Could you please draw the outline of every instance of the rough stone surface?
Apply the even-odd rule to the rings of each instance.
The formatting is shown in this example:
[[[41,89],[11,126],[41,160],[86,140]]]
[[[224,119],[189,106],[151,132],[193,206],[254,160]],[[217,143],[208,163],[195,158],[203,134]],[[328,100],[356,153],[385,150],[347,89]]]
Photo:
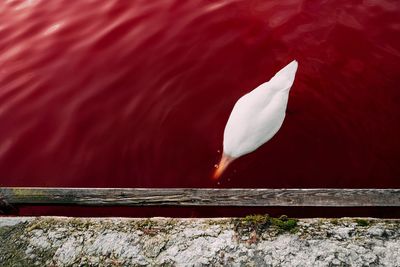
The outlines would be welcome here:
[[[54,217],[24,218],[12,218],[2,217],[0,221],[0,266],[175,266],[348,266],[400,266],[400,220],[358,219],[347,218],[339,219],[300,219],[294,228],[287,229],[277,224],[265,224],[261,227],[255,222],[249,222],[242,218],[232,219],[179,219],[163,218],[141,219],[85,219]]]
[[[12,226],[17,224],[32,220],[35,218],[33,217],[0,217],[0,227],[8,226]]]

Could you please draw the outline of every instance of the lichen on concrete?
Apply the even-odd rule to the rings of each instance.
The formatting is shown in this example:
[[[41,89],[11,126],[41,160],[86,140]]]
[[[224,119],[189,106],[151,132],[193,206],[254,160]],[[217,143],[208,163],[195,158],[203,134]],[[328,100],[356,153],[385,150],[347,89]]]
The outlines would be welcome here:
[[[400,220],[362,219],[358,218],[330,219],[291,219],[286,217],[272,218],[268,216],[255,215],[243,218],[223,219],[173,219],[169,218],[131,219],[116,218],[104,219],[97,218],[85,219],[58,217],[18,218],[6,217],[0,218],[0,266],[175,266],[340,266],[400,266]]]

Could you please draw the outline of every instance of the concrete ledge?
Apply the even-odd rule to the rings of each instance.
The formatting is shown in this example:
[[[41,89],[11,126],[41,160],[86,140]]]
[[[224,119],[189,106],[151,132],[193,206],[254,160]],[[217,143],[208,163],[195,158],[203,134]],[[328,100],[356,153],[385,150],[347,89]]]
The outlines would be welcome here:
[[[400,220],[360,219],[353,218],[333,219],[311,219],[291,220],[284,217],[275,219],[264,216],[253,216],[244,218],[188,219],[156,218],[147,219],[105,218],[25,217],[0,217],[0,266],[160,266],[201,266],[205,265],[222,266],[375,266],[400,266]]]

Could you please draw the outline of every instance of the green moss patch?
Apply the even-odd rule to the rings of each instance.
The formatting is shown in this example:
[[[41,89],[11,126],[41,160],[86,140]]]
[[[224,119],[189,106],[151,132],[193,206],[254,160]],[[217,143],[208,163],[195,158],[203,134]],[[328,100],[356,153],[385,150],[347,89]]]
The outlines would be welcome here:
[[[358,226],[365,227],[370,225],[370,222],[368,220],[362,219],[356,219],[356,222]]]
[[[287,232],[293,233],[297,231],[298,228],[297,225],[298,220],[290,218],[284,215],[278,218],[274,218],[267,215],[250,215],[243,218],[238,218],[233,220],[234,230],[241,236],[250,236],[253,241],[257,240],[261,237],[264,232],[270,231],[275,234],[281,234]]]

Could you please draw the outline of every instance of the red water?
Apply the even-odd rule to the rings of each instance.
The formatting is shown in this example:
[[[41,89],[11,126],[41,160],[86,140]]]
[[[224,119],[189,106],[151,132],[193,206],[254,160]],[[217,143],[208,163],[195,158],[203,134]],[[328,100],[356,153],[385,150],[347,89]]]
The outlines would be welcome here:
[[[202,1],[198,0],[134,1],[101,0],[85,1],[9,1],[0,2],[0,186],[129,187],[356,187],[400,188],[400,4],[398,0],[331,1],[297,0],[275,1]],[[241,158],[232,164],[218,184],[210,178],[214,164],[219,160],[224,127],[234,103],[241,96],[267,80],[292,59],[298,59],[299,67],[295,82],[291,90],[286,118],[283,127],[273,139],[255,152]],[[57,207],[40,212],[61,212]]]

